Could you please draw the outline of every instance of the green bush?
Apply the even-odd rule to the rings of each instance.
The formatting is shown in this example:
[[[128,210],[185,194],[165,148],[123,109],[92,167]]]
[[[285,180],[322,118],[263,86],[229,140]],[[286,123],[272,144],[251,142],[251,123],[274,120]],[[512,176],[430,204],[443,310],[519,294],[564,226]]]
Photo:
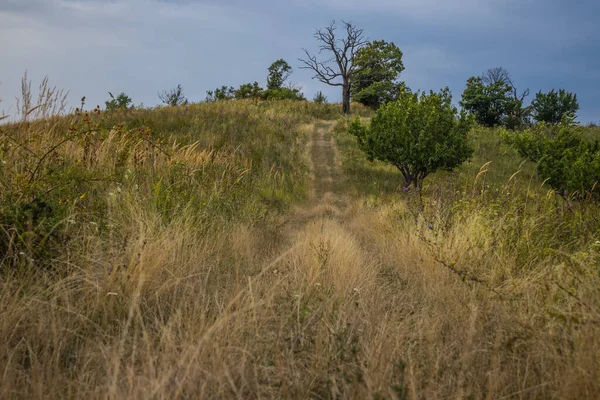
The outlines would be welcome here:
[[[235,98],[235,89],[230,86],[223,85],[221,88],[217,88],[214,90],[208,90],[207,93],[206,101],[210,102],[215,101],[230,100]]]
[[[522,106],[522,102],[511,97],[513,90],[511,85],[501,80],[485,84],[481,77],[472,77],[468,79],[466,88],[462,95],[460,104],[463,109],[475,117],[476,121],[480,124],[487,127],[492,127],[506,124],[510,115],[516,114],[516,112]]]
[[[281,88],[277,89],[268,89],[264,91],[259,96],[265,100],[305,100],[304,96],[299,89],[293,88]]]
[[[566,199],[575,199],[592,198],[596,200],[600,199],[600,189],[598,185],[600,178],[600,147],[597,140],[592,142],[584,139],[582,135],[582,128],[564,124],[554,125],[542,123],[523,131],[517,132],[502,131],[502,135],[505,141],[513,145],[522,157],[526,158],[536,163],[538,174],[560,195]]]
[[[317,104],[326,104],[328,103],[328,99],[327,98],[322,91],[318,91],[313,98],[313,102]]]
[[[133,106],[132,99],[123,92],[121,92],[116,98],[110,91],[109,94],[112,99],[105,102],[107,110],[112,111],[119,109],[126,110]]]
[[[375,159],[390,163],[400,170],[405,180],[405,187],[413,186],[420,188],[424,179],[438,169],[451,170],[464,162],[473,154],[467,135],[472,123],[463,113],[457,119],[457,109],[452,106],[450,91],[446,88],[438,94],[431,91],[429,95],[425,94],[402,92],[397,101],[388,103],[379,108],[372,120],[370,126],[363,125],[358,118],[350,125],[350,133],[357,136],[360,147],[366,154],[369,160]]]
[[[535,121],[553,124],[557,124],[562,122],[571,123],[575,121],[576,117],[576,113],[579,109],[579,106],[576,94],[570,93],[562,89],[557,92],[554,89],[547,93],[538,92],[532,103],[532,115]]]

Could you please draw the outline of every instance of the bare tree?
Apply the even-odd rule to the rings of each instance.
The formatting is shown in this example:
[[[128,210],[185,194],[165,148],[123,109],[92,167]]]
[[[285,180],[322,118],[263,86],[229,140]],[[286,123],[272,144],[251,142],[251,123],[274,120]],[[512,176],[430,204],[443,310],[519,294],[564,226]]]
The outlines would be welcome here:
[[[508,71],[502,67],[494,67],[496,68],[491,68],[484,72],[481,77],[484,84],[489,85],[499,82],[502,82],[508,85],[513,89],[513,93],[514,99],[522,102],[529,94],[529,89],[527,89],[519,95],[516,87]]]
[[[179,84],[177,87],[168,91],[164,91],[157,94],[159,98],[164,104],[175,107],[188,104],[188,101],[184,95],[182,86]]]
[[[317,55],[312,55],[304,48],[307,59],[298,59],[305,64],[300,68],[311,69],[315,74],[313,78],[331,86],[338,86],[342,87],[343,111],[346,115],[350,113],[350,78],[355,72],[354,57],[357,51],[369,42],[364,38],[362,29],[358,29],[354,24],[348,22],[342,21],[346,32],[346,36],[342,38],[335,37],[337,28],[334,20],[327,28],[317,30],[314,36],[317,41],[320,42],[319,53],[328,52],[332,54],[332,57],[324,61],[317,60]]]
[[[522,107],[524,100],[530,93],[529,88],[519,94],[518,90],[515,85],[509,72],[502,67],[495,67],[487,70],[482,74],[481,78],[484,84],[491,85],[498,83],[504,83],[512,88],[512,95],[514,100],[514,104],[510,113],[509,118],[513,118],[511,124],[521,124],[526,118],[529,111],[529,107]]]
[[[481,77],[484,84],[487,85],[496,84],[494,83],[501,82],[511,84],[510,74],[507,70],[502,67],[494,67],[496,68],[491,68],[487,70],[483,73]]]

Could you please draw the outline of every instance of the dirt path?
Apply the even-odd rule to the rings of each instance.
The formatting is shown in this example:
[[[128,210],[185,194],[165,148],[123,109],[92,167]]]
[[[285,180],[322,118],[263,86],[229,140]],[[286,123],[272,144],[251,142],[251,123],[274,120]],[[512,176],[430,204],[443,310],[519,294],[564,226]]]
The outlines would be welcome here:
[[[333,122],[321,121],[314,124],[312,135],[309,145],[309,151],[310,167],[312,176],[308,202],[294,209],[286,218],[286,225],[294,230],[298,230],[312,220],[323,217],[332,217],[336,220],[340,220],[346,213],[350,200],[344,189],[346,179],[342,171],[340,155],[332,133]]]
[[[311,145],[311,161],[314,177],[314,197],[317,202],[324,200],[327,196],[331,196],[339,193],[342,176],[337,149],[335,145],[333,136],[331,133],[331,124],[317,123],[314,128],[313,139]]]

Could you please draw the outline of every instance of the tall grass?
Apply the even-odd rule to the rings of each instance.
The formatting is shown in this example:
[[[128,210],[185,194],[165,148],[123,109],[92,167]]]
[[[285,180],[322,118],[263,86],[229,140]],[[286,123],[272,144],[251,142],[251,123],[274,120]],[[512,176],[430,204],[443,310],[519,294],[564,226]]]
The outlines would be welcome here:
[[[354,140],[345,133],[343,123],[338,123],[336,137],[343,154],[343,165],[354,193],[363,193],[357,204],[355,223],[368,245],[386,267],[386,279],[398,282],[388,307],[401,307],[406,311],[390,311],[384,319],[385,326],[394,325],[396,330],[387,334],[401,338],[399,348],[386,347],[386,352],[394,355],[404,371],[405,394],[413,398],[437,398],[451,396],[474,398],[594,398],[600,396],[599,377],[600,268],[600,223],[597,204],[586,202],[569,204],[550,190],[535,176],[534,165],[522,161],[514,150],[502,143],[496,131],[478,128],[473,133],[476,151],[471,161],[452,173],[437,173],[426,182],[422,197],[400,190],[401,175],[383,163],[370,163],[361,157]]]
[[[453,173],[437,173],[426,181],[423,198],[400,190],[400,174],[380,163],[367,163],[340,123],[334,133],[340,154],[323,131],[334,125],[314,118],[339,118],[335,109],[302,102],[253,103],[237,101],[111,113],[93,112],[2,126],[1,159],[3,250],[0,279],[0,342],[0,398],[481,398],[597,398],[600,394],[600,314],[600,286],[597,206],[585,203],[566,205],[544,188],[532,169],[488,130],[472,132],[478,148],[472,161]],[[317,188],[310,177],[322,167]]]

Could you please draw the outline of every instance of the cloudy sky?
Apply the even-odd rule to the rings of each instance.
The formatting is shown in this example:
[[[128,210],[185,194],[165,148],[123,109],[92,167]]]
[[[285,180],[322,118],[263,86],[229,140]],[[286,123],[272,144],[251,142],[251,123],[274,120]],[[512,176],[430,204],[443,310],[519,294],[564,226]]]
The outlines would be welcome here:
[[[88,96],[88,106],[103,105],[110,92],[127,92],[137,104],[154,105],[159,102],[156,92],[182,84],[190,101],[204,100],[207,90],[226,84],[234,86],[253,80],[265,85],[267,68],[275,59],[284,58],[296,69],[291,78],[311,98],[316,91],[323,90],[331,100],[339,100],[339,92],[312,79],[309,71],[298,69],[303,46],[311,50],[317,46],[311,34],[334,19],[351,21],[363,29],[367,38],[393,41],[402,49],[406,68],[401,77],[412,89],[437,89],[449,85],[457,102],[468,77],[480,74],[489,67],[502,66],[509,70],[519,88],[530,88],[532,93],[561,88],[576,92],[581,106],[579,117],[582,122],[600,121],[600,33],[597,22],[600,18],[600,0],[317,0],[0,0],[0,98],[5,99],[0,108],[13,114],[21,77],[27,68],[35,87],[46,74],[53,85],[70,90],[71,104],[76,105],[82,95]]]

